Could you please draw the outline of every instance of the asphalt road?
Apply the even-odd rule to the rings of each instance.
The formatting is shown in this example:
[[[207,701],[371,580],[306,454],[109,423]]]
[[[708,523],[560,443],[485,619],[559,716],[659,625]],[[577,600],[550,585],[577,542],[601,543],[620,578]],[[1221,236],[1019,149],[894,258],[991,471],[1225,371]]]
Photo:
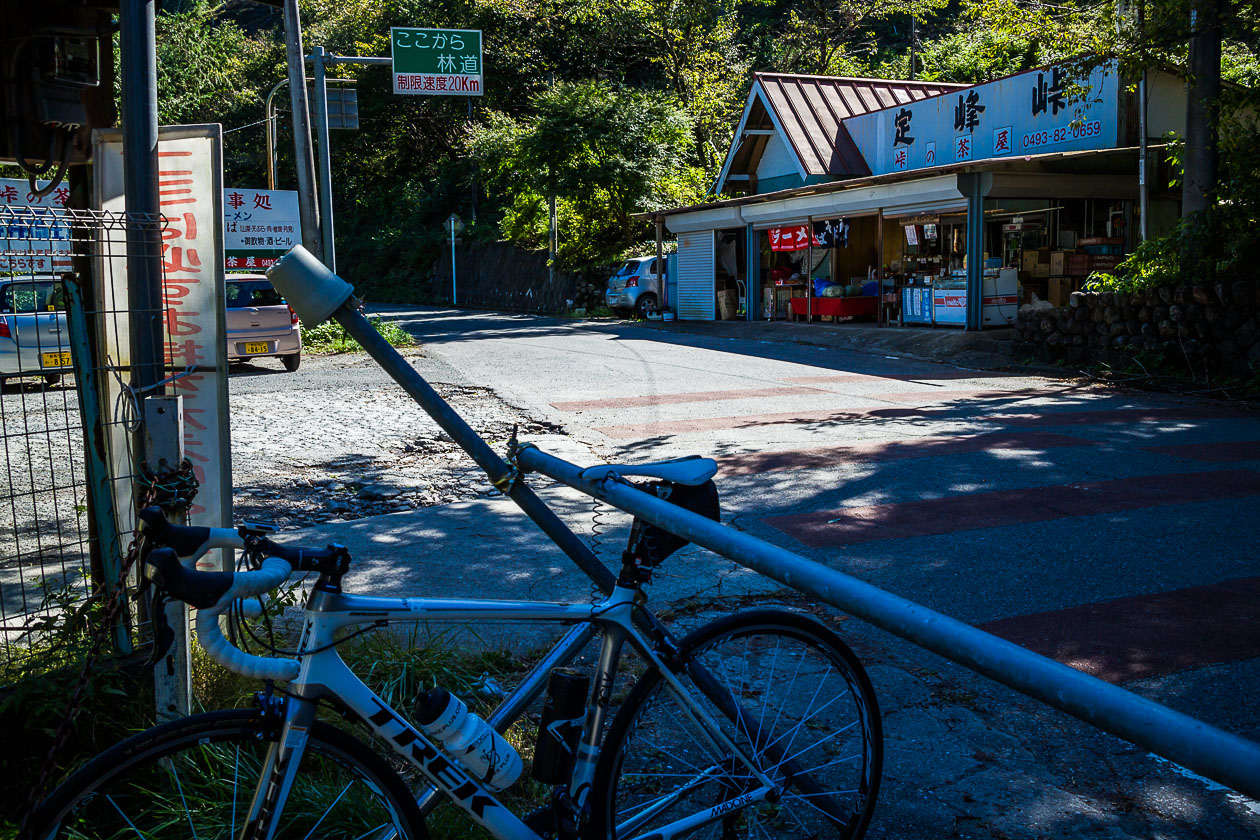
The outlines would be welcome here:
[[[718,457],[726,523],[1254,740],[1260,740],[1260,707],[1249,700],[1260,686],[1260,566],[1254,533],[1260,485],[1260,415],[1230,406],[1091,386],[1033,375],[965,369],[888,354],[757,340],[755,328],[692,335],[618,322],[588,322],[471,312],[390,310],[387,314],[418,336],[431,359],[583,442],[592,460],[638,462],[693,453]],[[1203,784],[1124,744],[857,622],[844,625],[869,663],[882,697],[889,743],[883,818],[871,830],[876,837],[957,836],[1260,837],[1260,805]]]

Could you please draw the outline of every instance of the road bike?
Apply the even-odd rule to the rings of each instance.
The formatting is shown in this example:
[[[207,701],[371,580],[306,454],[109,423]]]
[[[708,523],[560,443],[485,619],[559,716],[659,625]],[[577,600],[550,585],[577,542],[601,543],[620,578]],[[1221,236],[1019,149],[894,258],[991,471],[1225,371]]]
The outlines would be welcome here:
[[[265,681],[252,708],[198,714],[149,729],[105,751],[70,776],[38,808],[30,824],[37,838],[425,838],[427,814],[447,801],[495,838],[638,838],[858,838],[864,834],[874,807],[881,774],[882,734],[875,693],[861,663],[836,633],[810,615],[782,609],[756,609],[725,615],[676,638],[646,606],[652,572],[686,541],[636,518],[614,590],[590,603],[380,597],[343,591],[352,558],[339,544],[313,550],[274,543],[262,527],[208,528],[170,525],[156,507],[141,512],[144,574],[156,591],[194,606],[197,638],[211,658],[233,671]],[[502,789],[514,747],[488,735],[467,749],[406,712],[392,708],[345,665],[337,646],[352,634],[410,622],[519,622],[568,625],[563,635],[481,725],[503,733],[545,694],[530,774],[551,792],[543,806],[524,815],[515,812]],[[696,457],[639,466],[600,465],[606,480],[628,482],[695,512],[718,518],[714,461]],[[297,573],[312,575],[295,649],[258,656],[230,640],[260,599]],[[237,572],[198,572],[194,561],[214,547],[241,551]],[[628,693],[613,691],[626,644],[643,664]],[[596,642],[599,653],[592,669],[572,668],[581,651]]]

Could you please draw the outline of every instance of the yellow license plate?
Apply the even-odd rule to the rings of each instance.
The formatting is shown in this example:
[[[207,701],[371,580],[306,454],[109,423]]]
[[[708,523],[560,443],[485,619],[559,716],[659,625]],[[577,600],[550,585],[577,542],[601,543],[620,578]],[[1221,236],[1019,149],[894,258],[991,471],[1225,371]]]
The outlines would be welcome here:
[[[71,354],[68,352],[46,352],[41,354],[41,364],[45,367],[67,367],[71,365]]]
[[[269,344],[266,342],[250,342],[244,344],[244,349],[246,353],[265,353],[269,352]]]

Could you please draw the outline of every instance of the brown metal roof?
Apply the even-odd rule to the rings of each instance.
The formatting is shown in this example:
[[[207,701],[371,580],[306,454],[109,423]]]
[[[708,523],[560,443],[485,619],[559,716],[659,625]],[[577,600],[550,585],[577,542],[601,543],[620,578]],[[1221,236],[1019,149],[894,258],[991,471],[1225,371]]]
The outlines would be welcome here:
[[[870,171],[843,124],[846,118],[923,99],[967,86],[954,83],[817,76],[770,73],[757,73],[754,79],[765,93],[765,98],[808,174],[842,176],[869,175]],[[751,114],[746,127],[753,127]]]

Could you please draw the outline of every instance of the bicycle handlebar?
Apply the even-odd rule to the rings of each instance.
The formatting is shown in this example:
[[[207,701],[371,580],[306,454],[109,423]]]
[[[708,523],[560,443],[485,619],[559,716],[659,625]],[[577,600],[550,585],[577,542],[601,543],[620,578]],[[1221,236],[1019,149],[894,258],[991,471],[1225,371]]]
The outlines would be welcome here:
[[[258,597],[282,584],[295,571],[344,571],[348,566],[348,555],[343,547],[335,545],[319,550],[280,545],[262,537],[248,528],[234,529],[175,525],[168,522],[160,508],[152,507],[141,510],[142,534],[162,546],[151,550],[145,558],[145,574],[173,597],[198,609],[195,624],[199,641],[210,657],[228,669],[252,678],[292,680],[298,675],[299,663],[296,659],[281,659],[249,654],[230,643],[223,633],[218,619],[236,600]],[[264,558],[258,570],[214,572],[196,570],[194,562],[212,548],[247,549],[254,556]]]
[[[291,575],[293,567],[287,560],[274,556],[267,557],[258,571],[206,572],[184,567],[174,549],[163,547],[153,551],[146,560],[150,578],[164,587],[175,598],[198,608],[195,625],[199,642],[212,659],[232,671],[252,678],[291,680],[298,675],[299,663],[296,659],[280,659],[250,654],[232,645],[224,635],[217,619],[238,599],[259,596],[277,587]]]

